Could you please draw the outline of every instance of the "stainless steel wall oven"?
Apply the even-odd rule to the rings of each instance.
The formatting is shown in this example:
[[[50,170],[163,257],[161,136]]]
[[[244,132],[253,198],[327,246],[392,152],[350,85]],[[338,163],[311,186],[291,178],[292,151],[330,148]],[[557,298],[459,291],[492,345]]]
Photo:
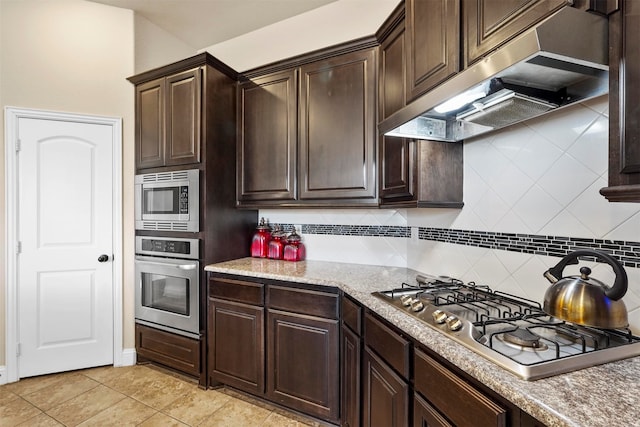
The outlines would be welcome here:
[[[199,250],[199,239],[172,238],[145,236],[136,236],[136,248],[135,271],[136,278],[135,301],[135,318],[137,323],[189,337],[199,339],[199,285],[200,275]]]

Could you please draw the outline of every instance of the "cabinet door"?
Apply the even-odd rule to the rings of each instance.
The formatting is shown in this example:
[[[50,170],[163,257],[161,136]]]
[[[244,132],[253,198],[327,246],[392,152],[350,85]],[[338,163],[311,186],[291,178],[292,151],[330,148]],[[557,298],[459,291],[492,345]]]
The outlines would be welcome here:
[[[380,53],[379,78],[379,120],[382,121],[406,105],[406,96],[405,83],[406,77],[405,56],[406,52],[405,45],[405,30],[404,23],[400,22],[381,42],[379,49]]]
[[[338,321],[272,310],[267,313],[268,325],[267,376],[267,397],[273,401],[313,416],[337,423],[339,416],[339,334]]]
[[[464,45],[465,67],[474,62],[512,38],[563,7],[572,3],[566,0],[463,0],[464,30]]]
[[[361,413],[361,376],[360,372],[361,362],[361,341],[359,337],[347,327],[342,327],[342,350],[341,373],[341,389],[342,393],[341,412],[341,425],[344,427],[356,427],[360,426]]]
[[[636,101],[640,95],[640,55],[635,41],[640,38],[640,3],[633,1],[619,1],[620,10],[609,16],[610,67],[609,86],[609,169],[608,186],[599,191],[611,202],[640,202],[640,104]]]
[[[376,102],[375,49],[368,49],[301,66],[300,89],[300,130],[299,185],[300,199],[308,200],[351,199],[370,199],[371,204],[375,202],[375,182]]]
[[[414,427],[454,427],[427,402],[418,394],[414,394]]]
[[[379,120],[385,119],[406,105],[406,77],[405,56],[406,50],[404,21],[402,21],[381,41],[380,50],[379,83]],[[411,149],[413,145],[406,139],[379,135],[379,196],[382,202],[402,200],[411,200],[413,196],[413,169],[415,165],[411,156]]]
[[[409,424],[409,411],[408,407],[409,397],[409,388],[406,382],[381,360],[365,347],[363,374],[363,427],[377,426],[382,427],[403,427]]]
[[[136,98],[135,102],[136,110],[135,128],[136,164],[136,168],[140,169],[160,166],[164,166],[164,140],[165,136],[164,132],[165,120],[164,106],[165,100],[165,78],[160,78],[136,86]]]
[[[264,394],[264,308],[211,298],[209,298],[209,370],[213,379],[245,391],[257,394]]]
[[[201,68],[191,70],[176,74],[166,78],[166,112],[165,165],[178,165],[196,163],[200,162],[200,134],[201,106]]]
[[[459,15],[459,0],[408,0],[405,2],[406,8],[406,45],[407,100],[413,99],[427,91],[459,71]]]
[[[296,74],[295,70],[287,70],[251,80],[240,84],[238,95],[238,180],[238,192],[237,197],[240,202],[255,201],[277,201],[294,200],[296,195],[297,113]]]

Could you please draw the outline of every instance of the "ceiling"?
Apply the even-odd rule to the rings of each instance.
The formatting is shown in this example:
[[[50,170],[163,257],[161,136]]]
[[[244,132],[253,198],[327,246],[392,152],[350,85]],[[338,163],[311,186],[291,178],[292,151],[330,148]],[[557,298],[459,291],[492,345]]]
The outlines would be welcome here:
[[[272,24],[333,2],[338,0],[89,0],[94,2],[132,10],[179,39],[196,50],[204,48]]]

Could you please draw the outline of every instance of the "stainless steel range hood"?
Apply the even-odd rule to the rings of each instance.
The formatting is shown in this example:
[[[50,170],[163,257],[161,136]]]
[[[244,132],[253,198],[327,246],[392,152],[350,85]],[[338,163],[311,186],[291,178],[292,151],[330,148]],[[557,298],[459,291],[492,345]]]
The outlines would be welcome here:
[[[418,139],[427,139],[453,142],[465,139],[520,122],[568,105],[604,94],[608,92],[608,26],[606,18],[570,7],[565,7],[535,27],[527,31],[491,54],[415,100],[379,124],[379,130],[386,135]]]

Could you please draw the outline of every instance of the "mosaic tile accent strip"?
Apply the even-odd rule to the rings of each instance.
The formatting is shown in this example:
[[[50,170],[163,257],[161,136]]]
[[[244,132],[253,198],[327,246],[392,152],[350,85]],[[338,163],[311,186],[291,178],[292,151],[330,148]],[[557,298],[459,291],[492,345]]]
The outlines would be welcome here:
[[[586,248],[595,249],[613,255],[626,267],[640,268],[640,242],[597,239],[495,232],[418,227],[418,239],[455,244],[539,255],[562,257],[573,251]],[[386,237],[411,238],[411,227],[401,226],[343,225],[321,224],[303,224],[298,226],[297,230],[303,234],[355,236],[353,237]],[[296,225],[285,223],[278,223],[271,226],[278,225],[288,232],[292,231]]]
[[[613,255],[626,267],[640,268],[640,242],[582,238],[509,233],[446,229],[419,227],[418,232],[419,239],[471,246],[548,256],[562,257],[573,251],[581,249],[595,249]]]
[[[320,224],[302,224],[302,234],[337,235],[371,237],[390,237],[411,238],[411,227],[401,226],[388,226],[356,225],[342,225]]]

